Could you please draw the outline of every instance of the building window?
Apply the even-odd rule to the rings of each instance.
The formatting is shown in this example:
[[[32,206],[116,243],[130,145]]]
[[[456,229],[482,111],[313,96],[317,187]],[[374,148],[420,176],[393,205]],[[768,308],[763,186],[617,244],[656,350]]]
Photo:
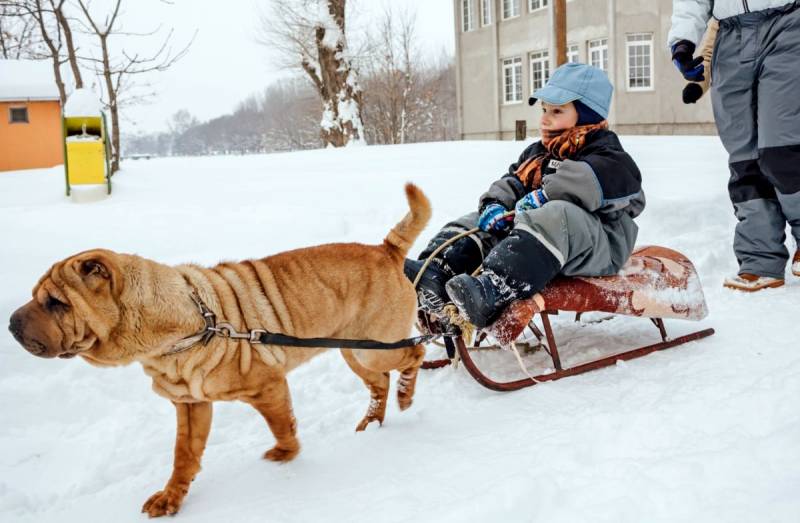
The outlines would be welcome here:
[[[548,51],[539,51],[530,54],[530,77],[531,92],[540,89],[546,84],[549,79],[550,73],[550,64]]]
[[[522,80],[521,76],[522,72],[522,59],[518,57],[503,60],[504,96],[504,104],[518,103],[522,101]]]
[[[529,11],[533,11],[547,7],[548,3],[548,0],[529,0]]]
[[[570,63],[576,63],[580,62],[579,52],[579,48],[578,44],[568,45],[567,54],[567,61]]]
[[[469,31],[473,29],[473,21],[472,4],[472,0],[462,0],[461,4],[462,16],[462,28],[464,32]]]
[[[492,0],[480,0],[481,8],[481,26],[487,26],[492,23]]]
[[[520,15],[520,0],[503,0],[503,18],[506,19],[515,17]]]
[[[626,40],[627,55],[628,87],[628,91],[647,90],[653,89],[653,33],[637,33],[627,35]]]
[[[590,40],[588,45],[589,49],[589,64],[606,72],[608,71],[608,49],[607,38]]]
[[[28,107],[13,107],[9,109],[9,123],[29,123]]]

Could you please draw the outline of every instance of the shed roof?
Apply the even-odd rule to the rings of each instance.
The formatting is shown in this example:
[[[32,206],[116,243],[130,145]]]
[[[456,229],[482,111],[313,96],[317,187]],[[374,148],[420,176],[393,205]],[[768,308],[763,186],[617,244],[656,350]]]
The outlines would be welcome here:
[[[47,100],[60,100],[58,89],[55,82],[52,64],[48,61],[20,60],[0,60],[0,101]]]

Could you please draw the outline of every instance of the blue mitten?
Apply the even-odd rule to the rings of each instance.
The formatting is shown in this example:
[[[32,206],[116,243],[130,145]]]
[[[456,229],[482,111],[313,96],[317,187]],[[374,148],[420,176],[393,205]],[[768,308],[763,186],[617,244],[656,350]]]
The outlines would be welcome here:
[[[517,213],[533,209],[539,208],[549,201],[543,189],[540,188],[527,194],[516,203],[515,210]]]
[[[512,226],[514,217],[513,214],[509,214],[507,209],[503,206],[496,203],[492,203],[487,206],[480,215],[478,222],[478,227],[485,232],[501,232],[507,230]]]
[[[681,72],[685,79],[694,82],[699,82],[704,80],[704,73],[703,56],[693,57],[695,50],[695,45],[691,42],[687,40],[682,40],[672,45],[672,60],[677,69]]]

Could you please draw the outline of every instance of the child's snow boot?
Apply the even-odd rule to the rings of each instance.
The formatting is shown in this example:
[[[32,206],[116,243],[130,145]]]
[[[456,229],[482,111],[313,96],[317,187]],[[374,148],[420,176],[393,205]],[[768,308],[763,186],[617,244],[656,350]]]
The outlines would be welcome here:
[[[796,276],[800,277],[800,248],[798,248],[798,249],[795,253],[792,263],[791,269],[794,276]]]
[[[448,294],[468,321],[480,329],[489,325],[499,317],[505,307],[515,300],[528,298],[543,289],[548,282],[560,272],[561,265],[550,250],[538,239],[528,232],[520,229],[515,229],[493,249],[483,262],[484,272],[476,278],[464,275],[453,277],[446,286]]]
[[[746,292],[753,292],[768,288],[776,288],[784,285],[784,280],[781,278],[776,278],[764,276],[760,276],[748,273],[743,273],[731,278],[726,278],[723,285],[728,288]]]
[[[516,295],[501,278],[491,271],[487,271],[476,277],[465,274],[459,275],[453,278],[446,284],[447,294],[466,319],[477,328],[484,328],[489,325],[500,316],[505,307],[515,299]]]
[[[420,305],[423,310],[434,313],[440,312],[448,301],[448,297],[445,289],[445,285],[449,279],[453,276],[453,272],[445,265],[441,263],[439,259],[434,259],[426,268],[417,285],[417,293]],[[404,272],[407,278],[413,283],[426,260],[414,260],[406,259],[404,263]]]

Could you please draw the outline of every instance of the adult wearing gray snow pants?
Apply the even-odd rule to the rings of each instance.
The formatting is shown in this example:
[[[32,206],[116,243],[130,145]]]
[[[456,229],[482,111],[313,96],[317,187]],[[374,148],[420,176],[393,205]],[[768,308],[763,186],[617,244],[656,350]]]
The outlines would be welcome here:
[[[729,155],[730,178],[729,193],[737,219],[733,246],[739,265],[738,276],[726,279],[725,286],[748,292],[782,285],[789,253],[785,245],[785,229],[788,221],[794,237],[800,246],[800,85],[800,2],[781,0],[673,0],[673,14],[669,42],[675,63],[687,78],[696,78],[703,68],[691,58],[712,15],[719,20],[719,30],[712,60],[712,102],[719,135]],[[800,250],[797,251],[792,269],[800,277]]]

